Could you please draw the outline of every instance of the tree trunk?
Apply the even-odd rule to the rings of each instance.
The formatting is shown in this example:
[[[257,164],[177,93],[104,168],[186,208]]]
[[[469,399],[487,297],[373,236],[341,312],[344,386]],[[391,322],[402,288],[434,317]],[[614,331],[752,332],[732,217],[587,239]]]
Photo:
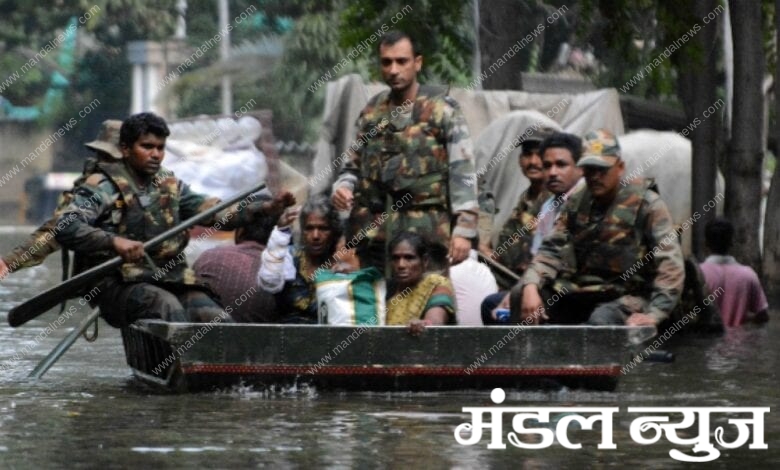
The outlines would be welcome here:
[[[776,210],[780,205],[780,172],[776,167],[771,182],[769,193],[767,197],[764,226],[763,278],[767,296],[772,304],[780,299],[780,211]],[[776,61],[774,85],[775,109],[776,117],[780,106],[780,61]],[[780,0],[775,0],[776,50],[780,50],[780,14]],[[775,131],[776,142],[780,142],[780,118],[775,117]]]
[[[522,81],[521,74],[529,60],[532,47],[537,46],[532,42],[525,45],[517,52],[511,49],[513,45],[522,38],[537,25],[533,21],[535,16],[520,2],[513,0],[479,0],[479,14],[480,26],[478,35],[482,73],[484,78],[481,83],[483,89],[522,89]],[[542,41],[540,36],[537,40]]]
[[[729,8],[734,45],[734,83],[732,133],[728,148],[725,200],[725,214],[735,226],[735,234],[733,254],[741,261],[750,265],[760,273],[761,257],[758,236],[760,217],[761,189],[761,176],[763,157],[762,143],[763,111],[762,81],[764,72],[762,36],[761,3],[749,0],[732,1]]]
[[[718,48],[716,41],[719,24],[717,20],[704,26],[695,38],[697,51],[705,51],[700,56],[688,58],[701,61],[694,66],[683,67],[687,71],[683,75],[687,85],[681,88],[680,96],[687,96],[689,105],[685,107],[689,125],[701,122],[691,133],[692,150],[691,187],[691,214],[698,212],[702,217],[692,226],[692,251],[694,256],[701,260],[704,254],[704,228],[707,222],[715,217],[715,211],[704,212],[701,208],[716,197],[716,188],[718,144],[718,138],[720,134],[719,113],[708,118],[702,118],[706,110],[716,102]],[[695,18],[702,18],[715,8],[718,4],[716,0],[696,1],[692,6]],[[686,53],[692,49],[685,49]]]

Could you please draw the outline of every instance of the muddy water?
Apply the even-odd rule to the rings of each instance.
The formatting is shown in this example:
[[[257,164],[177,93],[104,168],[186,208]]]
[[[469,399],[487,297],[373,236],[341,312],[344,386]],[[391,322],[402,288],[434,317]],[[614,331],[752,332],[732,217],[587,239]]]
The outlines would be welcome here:
[[[433,468],[511,467],[530,468],[604,468],[609,467],[684,468],[667,453],[675,446],[664,440],[644,447],[632,441],[628,428],[637,415],[626,413],[629,406],[660,407],[666,406],[773,407],[765,419],[765,437],[769,450],[727,449],[707,468],[780,468],[780,420],[777,414],[780,359],[778,311],[769,327],[738,330],[719,338],[673,338],[668,345],[678,356],[673,364],[641,364],[622,378],[617,392],[611,393],[563,389],[543,392],[509,391],[504,405],[530,407],[618,406],[613,435],[617,450],[599,450],[600,433],[571,428],[572,442],[582,442],[582,450],[569,450],[556,443],[551,448],[536,450],[519,449],[508,445],[507,450],[487,450],[488,436],[475,446],[463,447],[453,439],[454,427],[469,420],[462,407],[490,405],[488,391],[425,394],[327,393],[304,387],[273,390],[259,390],[239,387],[221,392],[175,396],[155,392],[135,382],[125,364],[119,333],[102,323],[98,341],[89,344],[82,339],[39,381],[29,381],[25,376],[87,312],[80,312],[46,338],[36,339],[56,317],[52,312],[16,330],[4,325],[8,309],[54,283],[59,278],[58,256],[51,257],[44,266],[20,272],[0,283],[0,363],[10,364],[0,369],[0,468],[112,468],[135,467],[178,468],[231,468],[311,466],[337,468],[386,467]],[[2,253],[22,238],[23,232],[3,233],[0,245]],[[554,423],[568,413],[553,412]],[[690,454],[689,447],[676,446]]]

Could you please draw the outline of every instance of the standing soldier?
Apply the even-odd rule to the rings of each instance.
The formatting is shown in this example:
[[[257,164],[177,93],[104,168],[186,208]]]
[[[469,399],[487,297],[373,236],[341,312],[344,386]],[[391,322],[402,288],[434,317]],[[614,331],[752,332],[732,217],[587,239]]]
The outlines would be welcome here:
[[[417,75],[422,65],[422,56],[409,36],[399,31],[391,31],[382,37],[379,44],[380,67],[383,78],[391,89],[372,97],[357,121],[358,135],[334,188],[332,199],[337,210],[351,210],[346,240],[358,239],[357,251],[362,266],[375,266],[383,270],[386,264],[386,243],[398,233],[405,231],[417,231],[440,245],[442,254],[448,253],[452,265],[465,260],[477,235],[478,204],[476,178],[470,138],[465,120],[456,102],[443,91],[417,83]]]

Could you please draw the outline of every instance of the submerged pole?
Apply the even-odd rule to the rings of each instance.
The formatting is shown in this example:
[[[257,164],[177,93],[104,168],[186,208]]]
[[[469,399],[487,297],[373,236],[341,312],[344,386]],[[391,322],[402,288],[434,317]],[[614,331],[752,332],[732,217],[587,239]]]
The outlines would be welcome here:
[[[92,310],[90,314],[82,320],[80,324],[69,333],[44,359],[42,359],[28,376],[28,378],[40,379],[59,359],[72,345],[78,338],[99,316],[100,311],[97,307]]]

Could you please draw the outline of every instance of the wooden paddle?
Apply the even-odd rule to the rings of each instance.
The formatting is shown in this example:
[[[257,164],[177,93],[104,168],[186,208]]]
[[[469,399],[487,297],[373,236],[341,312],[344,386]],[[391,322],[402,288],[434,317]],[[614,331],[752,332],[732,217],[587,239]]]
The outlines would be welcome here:
[[[105,262],[89,269],[11,309],[8,315],[8,321],[11,327],[17,327],[38,316],[60,303],[64,299],[73,297],[96,280],[104,276],[119,267],[123,262],[121,257],[117,256]],[[146,251],[157,246],[166,240],[191,227],[211,217],[217,213],[255,192],[262,190],[266,186],[263,182],[203,212],[198,214],[153,238],[144,243],[144,250]]]
[[[519,275],[515,273],[503,265],[495,261],[489,257],[478,251],[478,257],[484,261],[490,266],[498,271],[502,274],[518,282],[519,282],[523,279]]]

